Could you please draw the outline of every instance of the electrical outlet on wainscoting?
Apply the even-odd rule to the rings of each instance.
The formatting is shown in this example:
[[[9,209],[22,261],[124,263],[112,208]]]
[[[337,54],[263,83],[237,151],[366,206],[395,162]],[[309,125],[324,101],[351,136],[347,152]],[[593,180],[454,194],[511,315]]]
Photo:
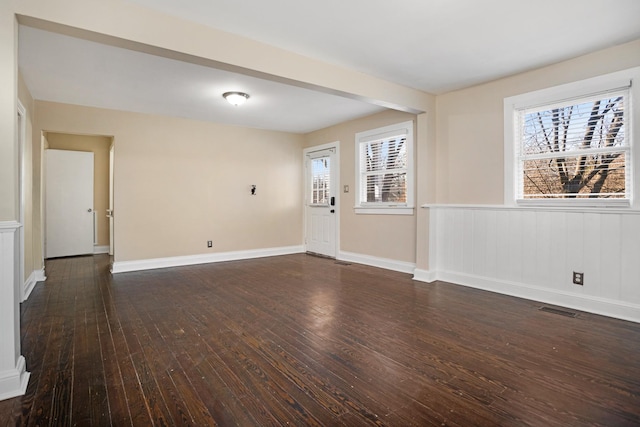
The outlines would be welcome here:
[[[577,285],[583,286],[584,284],[584,273],[580,272],[575,272],[574,270],[573,275],[573,283]]]

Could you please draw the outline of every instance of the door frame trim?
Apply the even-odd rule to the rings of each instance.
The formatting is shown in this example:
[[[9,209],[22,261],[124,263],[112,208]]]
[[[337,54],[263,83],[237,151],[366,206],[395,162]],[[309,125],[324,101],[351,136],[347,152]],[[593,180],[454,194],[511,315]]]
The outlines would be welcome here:
[[[17,122],[18,165],[19,169],[18,184],[19,198],[18,211],[18,220],[21,225],[18,231],[19,236],[18,239],[19,248],[18,252],[19,262],[18,260],[19,270],[17,276],[17,281],[20,291],[20,302],[26,300],[27,294],[25,286],[25,280],[26,276],[25,269],[26,250],[25,241],[26,196],[25,176],[26,177],[25,163],[27,138],[26,137],[26,129],[27,113],[25,108],[19,99],[17,102]]]
[[[109,247],[107,252],[110,256],[114,256],[115,241],[115,228],[114,207],[115,192],[114,191],[114,176],[115,169],[114,165],[115,161],[115,142],[113,136],[109,152],[109,202],[108,209],[110,210],[109,215],[110,215],[109,222]]]
[[[340,141],[335,141],[329,143],[313,146],[303,149],[302,162],[302,167],[304,187],[302,196],[303,212],[303,236],[304,250],[307,251],[307,224],[308,220],[307,215],[307,205],[308,175],[306,167],[307,163],[307,155],[314,152],[335,148],[335,162],[338,167],[332,168],[335,178],[335,196],[336,200],[335,211],[335,252],[337,260],[340,251],[340,222],[341,212],[340,171]]]

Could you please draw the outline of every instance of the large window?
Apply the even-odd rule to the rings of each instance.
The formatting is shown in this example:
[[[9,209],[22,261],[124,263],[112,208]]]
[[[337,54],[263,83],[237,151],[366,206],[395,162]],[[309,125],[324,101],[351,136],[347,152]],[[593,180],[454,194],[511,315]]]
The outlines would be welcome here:
[[[413,214],[413,122],[409,121],[356,134],[356,213],[391,214]]]
[[[633,197],[634,176],[631,127],[631,90],[632,78],[627,75],[618,73],[612,75],[514,97],[505,100],[505,150],[508,154],[505,167],[509,172],[504,179],[512,182],[511,196],[519,204],[536,203],[567,205],[630,205]]]

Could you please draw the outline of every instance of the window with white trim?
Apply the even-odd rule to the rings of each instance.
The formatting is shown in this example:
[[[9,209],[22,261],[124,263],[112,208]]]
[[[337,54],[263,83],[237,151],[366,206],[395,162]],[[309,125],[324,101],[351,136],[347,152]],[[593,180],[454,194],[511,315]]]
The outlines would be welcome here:
[[[634,176],[634,156],[630,123],[633,117],[631,109],[632,79],[629,75],[614,74],[506,99],[505,105],[505,169],[511,172],[505,175],[505,181],[512,181],[511,195],[517,204],[555,204],[559,205],[630,206],[633,198]],[[510,183],[505,182],[507,190]]]
[[[409,121],[356,134],[356,213],[377,214],[413,214],[413,122]]]

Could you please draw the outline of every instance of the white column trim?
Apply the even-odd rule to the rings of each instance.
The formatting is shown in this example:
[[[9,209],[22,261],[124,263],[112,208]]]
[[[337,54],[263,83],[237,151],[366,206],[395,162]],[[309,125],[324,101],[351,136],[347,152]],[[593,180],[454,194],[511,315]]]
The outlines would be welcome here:
[[[431,283],[437,280],[436,273],[435,271],[429,270],[420,269],[416,268],[413,272],[413,280],[429,283]]]
[[[26,365],[24,357],[20,355],[20,330],[19,303],[21,299],[22,285],[18,280],[18,270],[20,266],[18,231],[22,225],[16,221],[1,221],[0,226],[0,400],[21,395],[25,393],[30,374],[26,370]]]
[[[0,400],[3,400],[23,395],[25,394],[30,376],[30,372],[26,372],[26,362],[24,356],[19,356],[18,360],[14,369],[2,372],[0,372]]]

